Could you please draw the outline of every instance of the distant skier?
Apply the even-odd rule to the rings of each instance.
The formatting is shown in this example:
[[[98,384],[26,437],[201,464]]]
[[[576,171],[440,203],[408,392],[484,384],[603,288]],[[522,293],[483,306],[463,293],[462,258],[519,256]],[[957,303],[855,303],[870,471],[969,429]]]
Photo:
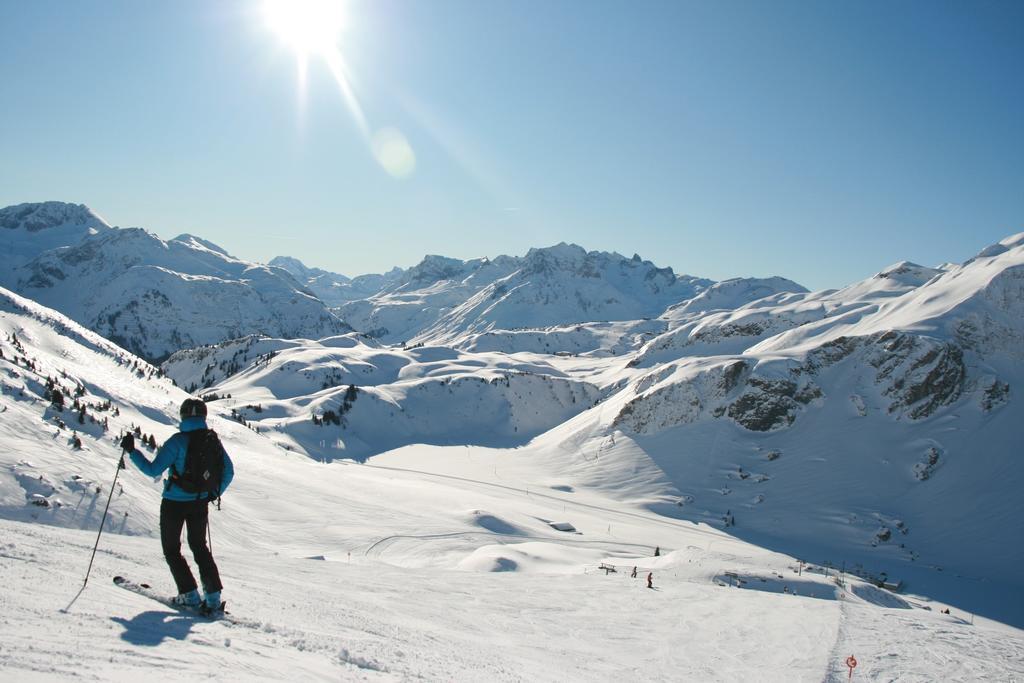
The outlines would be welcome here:
[[[654,554],[655,557],[660,556],[660,546],[656,547]]]
[[[631,573],[631,578],[637,578],[637,566],[634,566]]]
[[[177,604],[214,612],[220,608],[222,585],[216,564],[206,541],[209,504],[219,498],[231,483],[234,474],[232,462],[215,433],[206,426],[207,405],[202,400],[189,398],[182,403],[179,412],[181,420],[180,431],[161,445],[152,463],[136,448],[133,436],[129,434],[122,438],[120,446],[130,454],[131,461],[147,476],[156,477],[168,470],[160,508],[160,527],[163,552],[177,587],[178,595],[172,600]],[[206,600],[200,596],[195,578],[181,552],[181,535],[183,526],[187,528],[187,539],[200,573]]]

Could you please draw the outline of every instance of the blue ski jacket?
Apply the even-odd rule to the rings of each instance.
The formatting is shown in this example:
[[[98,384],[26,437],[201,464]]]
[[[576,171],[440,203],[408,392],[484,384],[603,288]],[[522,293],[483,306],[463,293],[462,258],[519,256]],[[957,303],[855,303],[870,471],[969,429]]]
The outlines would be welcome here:
[[[189,439],[186,433],[207,428],[205,417],[187,417],[181,421],[180,432],[172,436],[158,449],[155,459],[151,462],[136,448],[129,454],[132,462],[147,476],[156,477],[169,470],[172,464],[178,472],[184,472]],[[175,501],[196,501],[196,494],[186,492],[173,483],[169,474],[164,483],[163,498]],[[223,494],[232,481],[234,473],[232,461],[225,451],[224,456],[224,465],[220,493]]]

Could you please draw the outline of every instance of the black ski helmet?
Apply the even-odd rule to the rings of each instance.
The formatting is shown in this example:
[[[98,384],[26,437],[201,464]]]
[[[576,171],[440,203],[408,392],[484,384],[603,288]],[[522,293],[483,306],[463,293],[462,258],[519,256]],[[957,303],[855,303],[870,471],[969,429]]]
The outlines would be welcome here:
[[[180,417],[183,419],[190,417],[207,417],[207,410],[205,402],[199,399],[193,398],[187,398],[181,405],[179,412]]]

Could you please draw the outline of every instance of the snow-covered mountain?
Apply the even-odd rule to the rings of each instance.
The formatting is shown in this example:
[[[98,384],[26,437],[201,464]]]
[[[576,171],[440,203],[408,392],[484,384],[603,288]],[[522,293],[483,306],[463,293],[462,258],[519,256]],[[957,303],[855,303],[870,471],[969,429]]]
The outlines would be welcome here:
[[[377,349],[367,340],[319,345],[269,340],[247,342],[281,351],[272,358],[251,352],[239,363],[240,346],[182,354],[164,366],[170,376],[231,395],[235,404],[273,406],[267,413],[244,412],[244,419],[280,432],[288,444],[319,459],[373,455],[405,443],[516,445],[526,447],[573,486],[605,488],[626,499],[642,497],[653,511],[715,525],[787,553],[854,563],[873,576],[893,576],[941,591],[960,591],[1006,620],[1024,612],[995,598],[999,591],[1020,591],[1015,568],[1024,561],[1024,543],[1004,538],[999,520],[1021,519],[1024,509],[1016,492],[1024,485],[1024,468],[1015,456],[1023,407],[1014,398],[1024,361],[1024,239],[1014,235],[963,264],[933,269],[902,262],[841,290],[808,293],[789,281],[730,281],[707,286],[657,319],[479,332],[454,337],[456,347],[410,345],[406,350]],[[541,378],[540,384],[520,386],[540,417],[525,440],[508,440],[521,413],[504,407],[509,389],[493,383],[508,371]],[[311,425],[316,407],[345,417],[336,424]],[[584,388],[574,404],[558,399],[557,383]],[[521,268],[481,290],[524,276]],[[372,401],[345,400],[352,388]],[[310,448],[310,433],[332,434]],[[467,390],[479,379],[489,383],[486,391]],[[986,577],[987,589],[970,582],[969,577]],[[493,407],[483,421],[478,404]]]
[[[373,296],[348,302],[338,312],[358,330],[388,342],[429,343],[454,343],[460,337],[495,330],[531,329],[585,322],[638,320],[660,315],[669,306],[695,295],[713,282],[687,276],[676,276],[670,268],[659,268],[635,255],[631,260],[615,253],[589,252],[578,246],[563,243],[550,248],[531,249],[525,257],[502,256],[464,261],[431,255]]]
[[[40,203],[25,203],[0,209],[0,254],[5,266],[0,272],[0,285],[9,286],[13,284],[10,279],[13,269],[35,258],[46,251],[78,243],[86,237],[107,232],[113,229],[101,217],[86,206],[51,201]]]
[[[318,338],[345,332],[350,329],[319,300],[282,269],[245,262],[230,256],[225,250],[196,236],[182,235],[167,242],[141,229],[106,229],[101,231],[85,230],[79,242],[46,251],[7,273],[12,289],[62,312],[127,349],[149,359],[162,359],[177,350],[257,333],[286,337]],[[68,215],[80,225],[90,213],[81,208],[64,206]],[[47,230],[24,230],[18,235],[29,244],[39,234],[48,235]],[[29,216],[45,211],[46,216],[65,215],[48,204]]]
[[[1024,541],[1005,542],[999,530],[1003,520],[1021,519],[1024,509],[1016,492],[1024,483],[1024,469],[1016,456],[1024,408],[1013,396],[1024,377],[1024,247],[1016,235],[962,265],[935,271],[905,264],[839,292],[768,299],[667,333],[649,343],[629,364],[640,371],[621,392],[610,398],[592,428],[595,439],[616,433],[640,443],[677,485],[680,503],[697,519],[730,519],[740,535],[788,537],[779,547],[789,552],[810,543],[846,545],[846,551],[905,572],[928,566],[1016,586],[1014,564],[1024,559]],[[789,507],[792,499],[802,500],[798,511]]]
[[[416,341],[450,342],[465,334],[500,329],[537,328],[560,324],[601,321],[621,321],[657,317],[670,305],[695,296],[713,282],[688,276],[676,276],[670,268],[660,268],[636,255],[628,259],[616,253],[588,252],[579,246],[563,244],[544,249],[533,249],[518,263],[515,271],[491,283],[416,336]]]
[[[290,273],[302,284],[330,307],[339,307],[349,302],[371,297],[402,283],[406,270],[396,267],[384,274],[367,274],[350,278],[344,275],[321,269],[309,267],[296,258],[279,255],[270,261],[269,265],[282,268]]]
[[[409,341],[421,331],[433,324],[492,282],[513,272],[517,266],[516,258],[502,256],[492,259],[482,258],[465,261],[429,254],[418,265],[406,270],[394,270],[375,281],[366,279],[364,284],[380,284],[381,288],[372,294],[349,302],[337,309],[340,316],[351,318],[356,329],[391,343]]]
[[[335,310],[357,330],[390,343],[455,345],[461,348],[487,348],[509,352],[522,349],[553,353],[610,352],[632,346],[633,339],[609,340],[610,330],[640,329],[647,335],[653,327],[664,331],[688,314],[738,306],[779,292],[807,292],[802,286],[783,278],[741,278],[720,283],[689,276],[678,276],[669,268],[660,268],[636,255],[629,259],[616,253],[588,252],[579,246],[562,243],[553,247],[532,249],[523,257],[502,256],[464,261],[431,254],[410,270],[395,269],[385,275],[362,276],[353,280],[307,267],[294,259],[280,257],[271,262],[286,268],[328,303],[344,302]],[[660,317],[665,321],[659,325],[645,322]]]

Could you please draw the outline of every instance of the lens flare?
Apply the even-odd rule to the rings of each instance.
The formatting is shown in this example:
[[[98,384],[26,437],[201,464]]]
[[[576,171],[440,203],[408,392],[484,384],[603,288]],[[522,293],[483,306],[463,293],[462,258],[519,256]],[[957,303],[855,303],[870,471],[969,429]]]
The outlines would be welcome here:
[[[412,147],[405,136],[398,129],[387,127],[379,130],[374,134],[372,141],[372,147],[374,155],[381,167],[395,178],[405,178],[412,174],[416,165],[416,157]]]

